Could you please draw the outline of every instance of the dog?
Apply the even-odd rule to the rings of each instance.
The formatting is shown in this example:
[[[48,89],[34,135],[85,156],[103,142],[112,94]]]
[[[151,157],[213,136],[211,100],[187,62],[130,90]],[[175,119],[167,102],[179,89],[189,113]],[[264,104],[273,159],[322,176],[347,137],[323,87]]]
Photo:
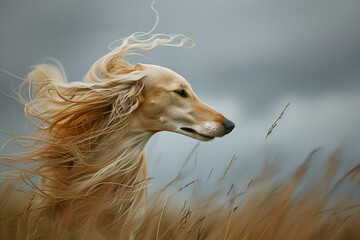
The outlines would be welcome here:
[[[149,51],[158,46],[182,47],[192,40],[182,35],[173,35],[155,34],[141,40],[135,33],[122,40],[122,44],[95,62],[81,82],[67,82],[63,69],[50,64],[35,65],[20,88],[33,92],[30,99],[21,98],[25,105],[25,113],[30,122],[36,127],[37,131],[25,139],[33,142],[31,150],[16,156],[16,163],[27,163],[30,168],[22,170],[22,177],[29,182],[34,175],[41,177],[40,184],[33,183],[36,193],[28,207],[30,213],[25,216],[29,226],[23,236],[39,236],[40,221],[49,221],[52,234],[58,238],[64,237],[69,231],[76,231],[78,239],[97,232],[109,239],[128,239],[141,221],[144,211],[144,205],[150,180],[143,150],[152,135],[161,131],[175,132],[202,141],[207,141],[226,135],[234,129],[235,124],[199,99],[188,82],[179,74],[167,68],[155,65],[137,63],[133,65],[125,60],[126,56],[134,54],[135,50]]]

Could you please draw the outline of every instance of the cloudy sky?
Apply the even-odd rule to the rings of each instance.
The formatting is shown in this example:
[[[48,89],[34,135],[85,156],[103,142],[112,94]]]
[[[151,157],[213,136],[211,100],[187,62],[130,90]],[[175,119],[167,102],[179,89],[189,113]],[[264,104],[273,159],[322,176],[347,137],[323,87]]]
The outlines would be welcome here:
[[[278,158],[284,161],[283,168],[290,169],[299,164],[314,148],[321,147],[320,158],[325,158],[337,147],[342,146],[345,166],[349,167],[360,161],[360,0],[354,0],[209,0],[160,0],[155,4],[160,16],[160,23],[155,32],[168,33],[182,33],[194,39],[197,47],[190,49],[160,48],[146,54],[147,58],[134,59],[138,61],[165,66],[181,74],[189,81],[200,98],[221,112],[236,123],[234,132],[223,138],[200,144],[197,150],[197,175],[203,178],[214,168],[214,177],[224,169],[233,155],[239,156],[231,176],[240,176],[247,171],[254,172],[264,160]],[[54,57],[62,63],[70,81],[81,80],[93,62],[108,52],[108,44],[133,32],[150,30],[155,21],[155,16],[150,7],[150,0],[61,0],[0,0],[0,68],[22,77],[26,75],[31,65],[38,63],[45,57]],[[161,133],[154,136],[146,149],[152,178],[155,184],[168,181],[176,174],[187,155],[196,144],[196,140],[169,133]],[[0,76],[0,130],[6,131],[12,128],[14,119],[17,133],[21,133],[24,121],[21,106],[8,96],[20,81],[1,71]],[[290,106],[258,156],[256,155],[268,129],[289,101]],[[4,143],[9,136],[0,133],[0,142]],[[193,160],[189,172],[194,168]]]

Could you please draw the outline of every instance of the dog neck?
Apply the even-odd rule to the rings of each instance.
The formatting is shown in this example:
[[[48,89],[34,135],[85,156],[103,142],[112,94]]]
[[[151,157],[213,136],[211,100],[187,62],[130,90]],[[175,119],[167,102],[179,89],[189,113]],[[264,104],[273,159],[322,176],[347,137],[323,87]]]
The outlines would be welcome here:
[[[85,181],[82,181],[82,188],[88,188],[91,186],[103,186],[104,182],[109,182],[125,184],[128,186],[132,186],[138,183],[138,181],[144,181],[148,178],[147,169],[145,175],[138,173],[142,171],[139,168],[146,167],[146,164],[143,152],[144,147],[151,137],[152,133],[136,130],[130,130],[125,132],[122,131],[113,133],[110,135],[100,143],[98,145],[93,155],[89,160],[90,172],[91,173]],[[79,183],[78,178],[74,182],[74,184]]]
[[[141,157],[144,148],[147,143],[151,137],[152,133],[135,130],[129,130],[124,133],[122,132],[117,132],[113,133],[107,137],[101,142],[97,146],[94,154],[89,161],[92,162],[96,162],[102,165],[105,164],[110,164],[118,162],[124,163],[131,160],[135,160]]]

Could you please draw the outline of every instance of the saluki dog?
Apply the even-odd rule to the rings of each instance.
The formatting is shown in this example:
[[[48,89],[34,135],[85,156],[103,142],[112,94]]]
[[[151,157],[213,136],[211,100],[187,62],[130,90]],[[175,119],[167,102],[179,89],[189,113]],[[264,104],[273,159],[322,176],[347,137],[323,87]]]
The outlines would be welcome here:
[[[153,134],[160,131],[168,131],[182,134],[203,141],[208,141],[216,137],[221,137],[231,132],[235,125],[221,114],[201,101],[196,95],[190,85],[182,76],[171,70],[160,66],[138,63],[134,66],[125,60],[126,56],[134,54],[134,51],[147,51],[159,46],[169,46],[180,47],[189,43],[190,39],[182,35],[174,35],[154,34],[142,40],[134,34],[122,40],[120,45],[98,60],[94,64],[81,82],[67,82],[63,69],[50,64],[35,65],[25,80],[26,91],[30,90],[30,99],[24,99],[26,116],[37,129],[33,135],[25,138],[33,142],[30,151],[17,155],[14,160],[27,166],[22,171],[22,176],[30,182],[33,176],[40,176],[40,184],[33,183],[37,190],[35,196],[27,208],[32,210],[26,215],[29,226],[26,235],[33,235],[41,221],[48,219],[51,223],[52,233],[58,237],[67,232],[63,229],[74,230],[80,233],[96,232],[110,239],[127,239],[139,223],[143,214],[144,204],[147,194],[147,188],[150,182],[143,150],[146,144]]]

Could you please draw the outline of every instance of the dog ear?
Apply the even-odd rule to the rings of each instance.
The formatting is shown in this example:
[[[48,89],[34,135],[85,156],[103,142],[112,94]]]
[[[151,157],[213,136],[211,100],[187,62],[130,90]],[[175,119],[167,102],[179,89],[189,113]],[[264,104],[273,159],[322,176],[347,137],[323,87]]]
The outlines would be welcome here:
[[[116,124],[120,126],[119,122],[127,121],[138,107],[140,103],[139,96],[143,86],[141,78],[117,84],[114,83],[107,86],[110,88],[104,88],[106,84],[93,84],[89,88],[71,86],[71,96],[61,96],[64,98],[55,97],[46,101],[47,109],[43,108],[43,113],[51,119],[49,120],[44,120],[48,122],[50,131],[53,136],[59,139],[68,138],[77,138],[83,136],[94,130],[103,128],[103,125]],[[49,103],[55,111],[50,108]]]

